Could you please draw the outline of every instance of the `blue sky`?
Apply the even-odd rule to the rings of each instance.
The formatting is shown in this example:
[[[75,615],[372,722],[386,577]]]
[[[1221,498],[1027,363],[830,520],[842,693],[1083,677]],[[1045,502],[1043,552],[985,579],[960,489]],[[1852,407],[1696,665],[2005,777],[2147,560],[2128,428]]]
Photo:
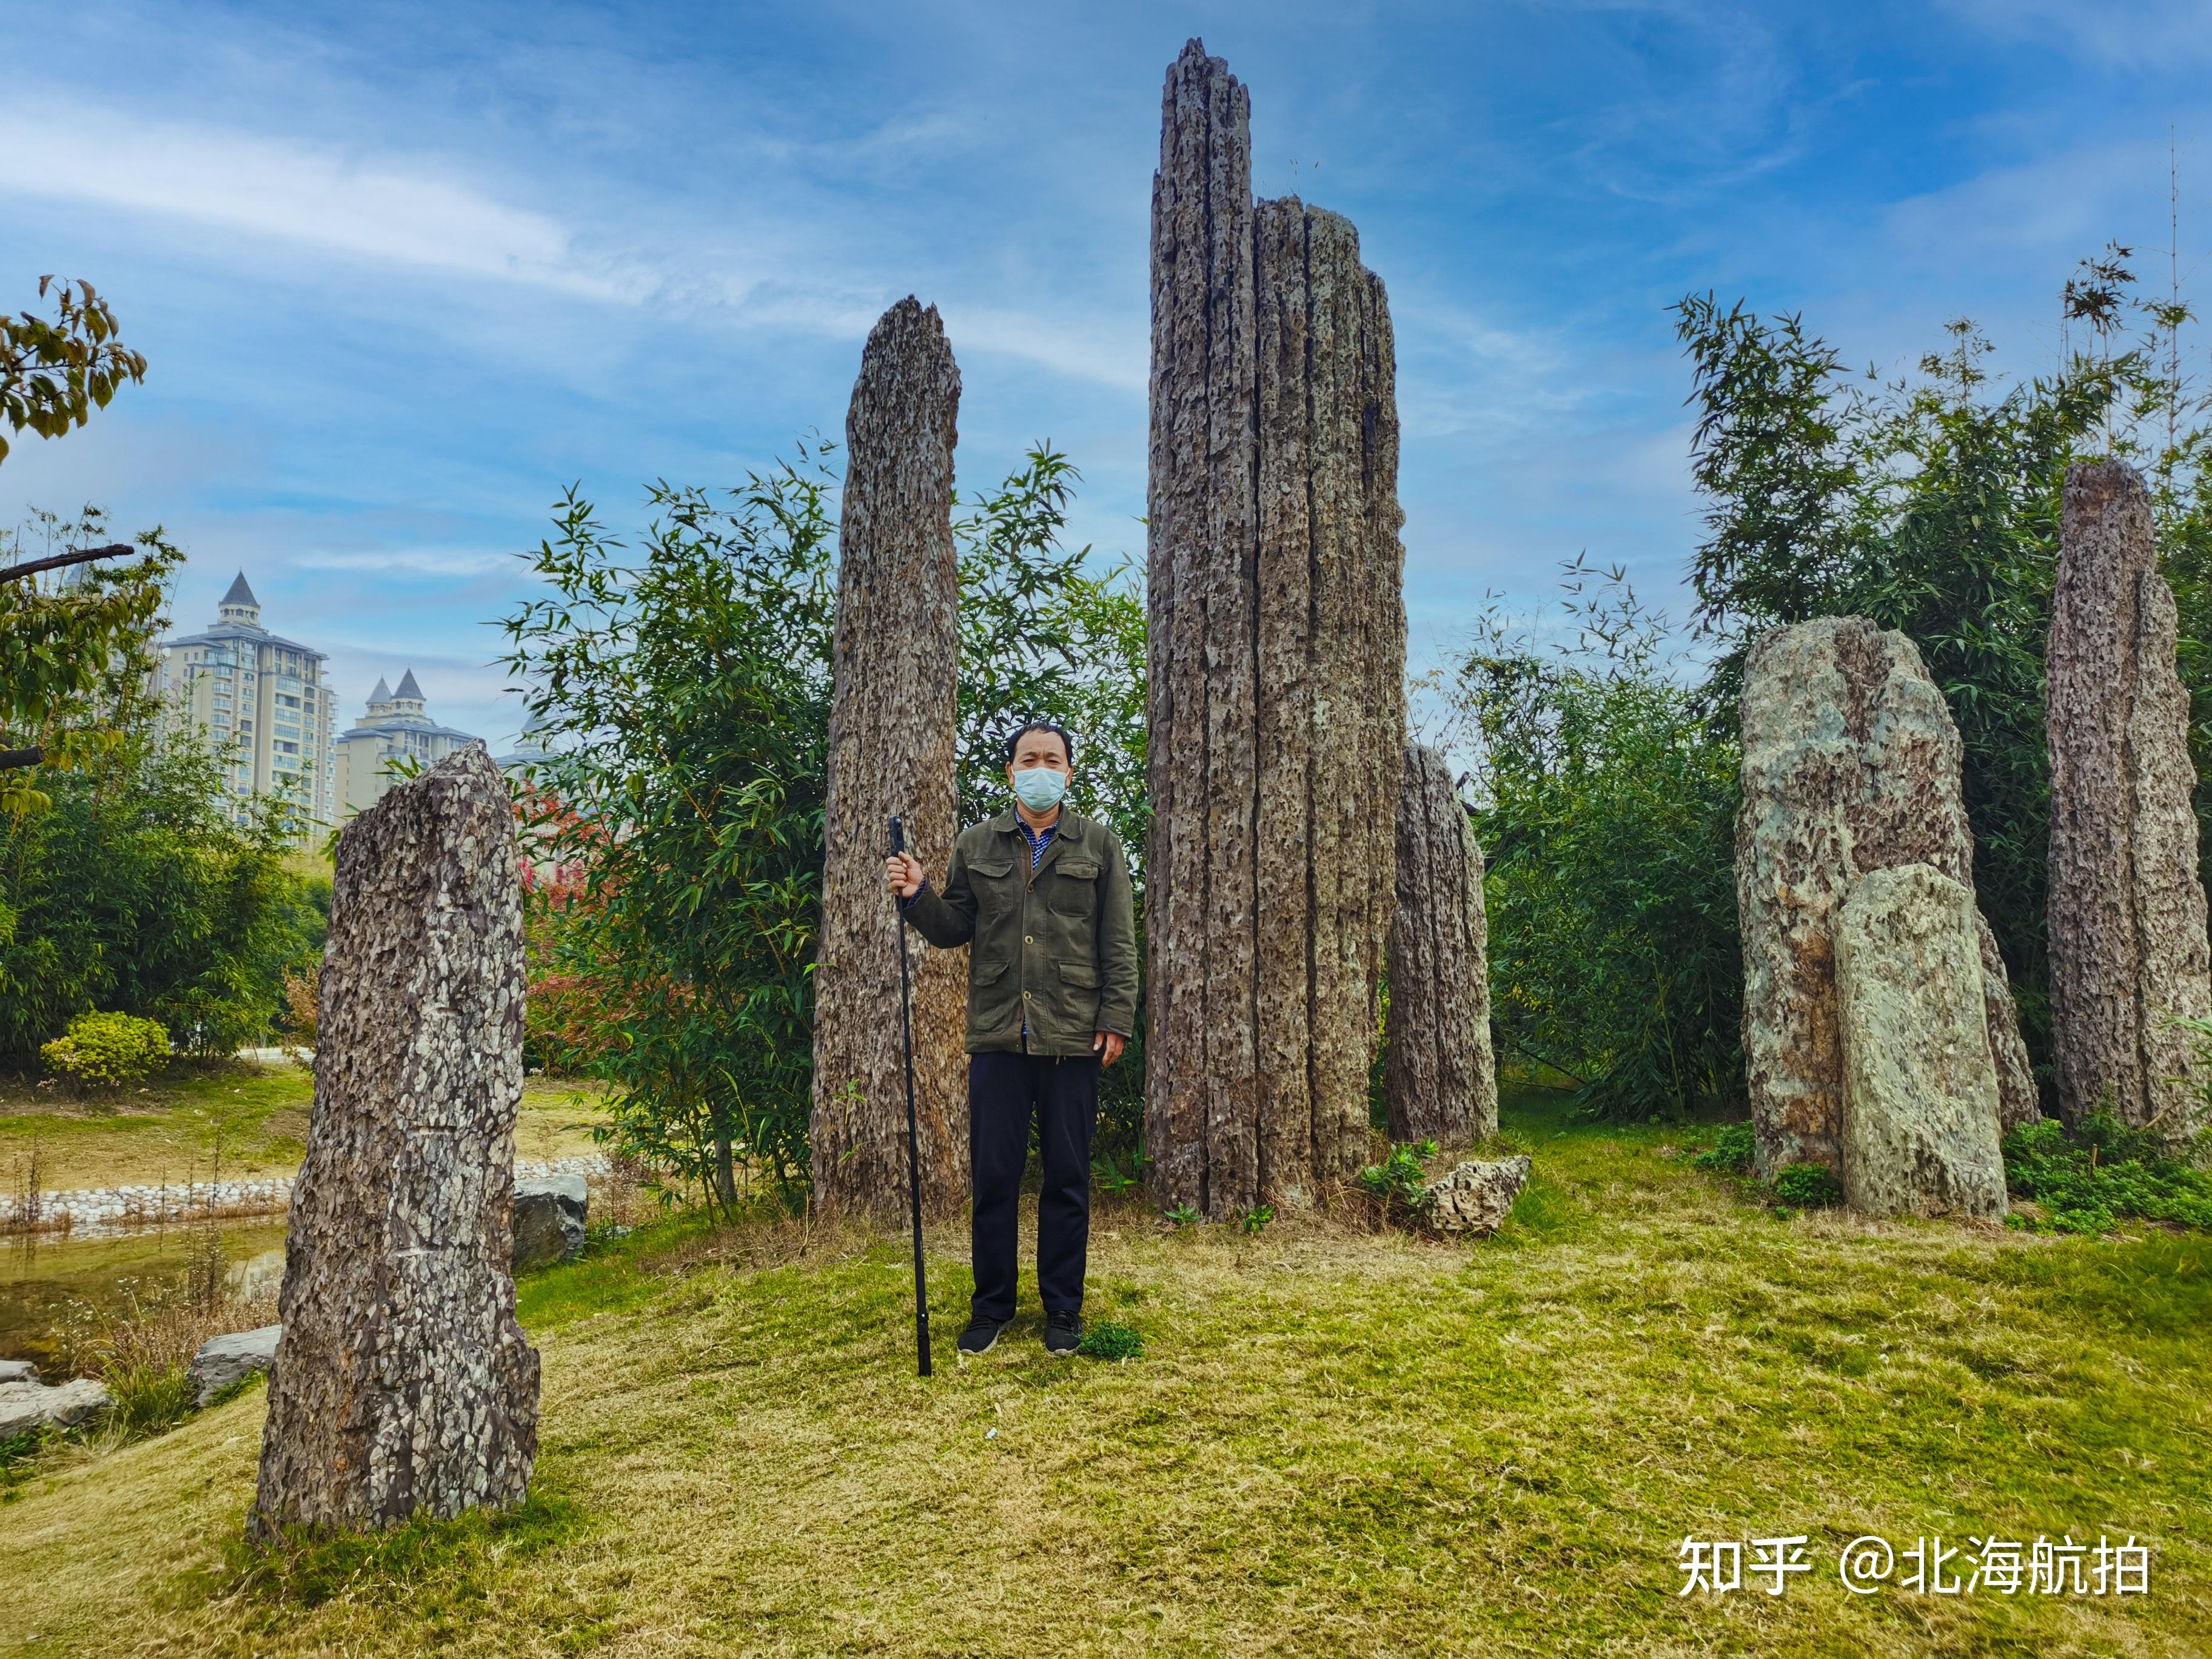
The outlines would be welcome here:
[[[106,505],[125,530],[161,522],[191,553],[176,618],[196,628],[243,567],[277,630],[325,647],[349,720],[377,677],[413,665],[441,718],[497,738],[516,724],[490,659],[550,503],[571,480],[629,523],[641,481],[728,482],[811,428],[838,435],[866,328],[908,291],[941,307],[965,380],[957,462],[964,489],[1002,477],[1030,440],[1049,436],[1085,471],[1078,538],[1142,559],[1148,201],[1164,68],[1194,33],[1251,88],[1256,185],[1347,213],[1391,293],[1400,354],[1408,602],[1417,660],[1447,651],[1492,588],[1532,607],[1577,550],[1628,566],[1648,599],[1675,611],[1698,509],[1686,485],[1686,378],[1664,308],[1692,288],[1805,313],[1853,361],[1904,367],[1958,313],[1980,319],[2015,373],[2054,361],[2056,293],[2078,258],[2118,236],[2164,276],[2170,132],[2179,143],[2184,270],[2212,243],[2212,3],[1955,0],[1893,4],[1149,5],[815,4],[811,6],[27,4],[0,0],[7,39],[39,44],[0,105],[0,304],[21,308],[44,271],[90,278],[112,298],[153,372],[86,430],[52,444],[24,436],[0,471],[0,524],[31,506]]]

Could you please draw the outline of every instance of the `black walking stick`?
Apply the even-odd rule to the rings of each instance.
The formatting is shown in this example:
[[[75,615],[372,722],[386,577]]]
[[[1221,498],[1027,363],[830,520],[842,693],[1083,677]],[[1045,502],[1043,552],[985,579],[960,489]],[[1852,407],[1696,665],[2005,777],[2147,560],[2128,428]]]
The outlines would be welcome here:
[[[915,1292],[918,1375],[927,1378],[932,1372],[923,1239],[910,1002],[910,988],[904,921],[895,900],[894,918],[901,974],[902,1040],[904,1053],[908,1141]],[[903,821],[896,814],[889,818],[889,844],[893,855],[905,854]]]

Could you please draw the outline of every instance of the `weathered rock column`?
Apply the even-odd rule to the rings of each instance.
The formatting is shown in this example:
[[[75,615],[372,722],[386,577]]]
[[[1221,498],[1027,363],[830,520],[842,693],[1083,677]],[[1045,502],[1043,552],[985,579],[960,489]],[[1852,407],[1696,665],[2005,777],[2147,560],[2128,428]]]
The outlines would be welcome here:
[[[1369,1080],[1380,1028],[1382,984],[1396,896],[1393,872],[1403,768],[1405,645],[1394,339],[1382,282],[1360,264],[1358,232],[1347,220],[1289,198],[1258,203],[1255,216],[1258,426],[1257,673],[1261,1187],[1267,1200],[1307,1198],[1310,1183],[1348,1175],[1367,1160]]]
[[[1148,523],[1148,788],[1154,812],[1147,862],[1148,1011],[1146,1140],[1161,1200],[1213,1212],[1259,1188],[1255,1011],[1255,639],[1249,575],[1255,553],[1252,233],[1248,95],[1243,87],[1194,40],[1169,70],[1164,96],[1162,156],[1153,188]]]
[[[420,1513],[447,1518],[472,1506],[507,1506],[525,1498],[537,1444],[539,1363],[514,1318],[510,1215],[514,1127],[521,1090],[525,983],[518,840],[504,780],[478,742],[390,793],[348,825],[339,842],[328,943],[321,975],[313,1104],[305,1161],[292,1197],[277,1346],[252,1526],[263,1536],[284,1525],[385,1527]]]
[[[1825,617],[1778,630],[1759,641],[1747,659],[1741,709],[1743,800],[1737,822],[1735,861],[1746,979],[1744,1043],[1760,1173],[1804,1160],[1840,1170],[1844,1077],[1833,957],[1835,912],[1853,882],[1873,871],[1923,862],[1971,891],[1972,842],[1960,794],[1960,742],[1948,708],[1908,637],[1857,617]],[[1985,922],[1976,917],[1986,1030],[1998,1080],[2004,1127],[2037,1116],[2034,1087],[2002,963]]]
[[[1443,757],[1417,743],[1404,750],[1404,779],[1397,826],[1395,913],[1389,951],[1389,1006],[1385,1076],[1391,1139],[1464,1144],[1497,1133],[1498,1105],[1486,967],[1486,921],[1482,852]]]
[[[1923,863],[1873,871],[1852,885],[1838,914],[1833,938],[1844,1086],[1840,1175],[1846,1201],[1867,1214],[1954,1215],[1993,1220],[2005,1214],[2008,1200],[2000,1147],[1998,1081],[1988,1037],[1976,906],[1972,890]]]
[[[1319,1183],[1358,1167],[1367,1142],[1366,1081],[1377,1035],[1381,977],[1394,899],[1392,869],[1403,733],[1404,643],[1394,349],[1382,284],[1362,266],[1350,223],[1294,200],[1253,204],[1245,89],[1194,40],[1168,72],[1153,206],[1149,550],[1152,658],[1149,782],[1155,818],[1148,871],[1151,1031],[1146,1138],[1158,1197],[1217,1216],[1260,1203],[1310,1201]]]
[[[2149,493],[2134,467],[2117,460],[2070,466],[2064,486],[2061,556],[2047,653],[2047,732],[2051,769],[2049,927],[2051,1006],[2059,1111],[2070,1121],[2095,1109],[2106,1096],[2124,1122],[2185,1131],[2196,1125],[2190,1040],[2163,1022],[2212,1012],[2212,985],[2208,985],[2207,904],[2199,874],[2199,830],[2191,800],[2197,781],[2188,746],[2189,700],[2178,678],[2176,603],[2158,568]]]
[[[960,378],[937,311],[908,297],[890,308],[870,335],[848,410],[825,817],[823,912],[817,951],[811,1144],[815,1202],[828,1213],[891,1210],[907,1202],[904,1078],[895,902],[884,879],[888,815],[903,817],[909,849],[943,881],[957,830],[956,757],[958,575],[950,521]],[[936,951],[909,929],[916,1098],[925,1207],[942,1212],[965,1197],[967,1151],[963,1076],[964,952]]]

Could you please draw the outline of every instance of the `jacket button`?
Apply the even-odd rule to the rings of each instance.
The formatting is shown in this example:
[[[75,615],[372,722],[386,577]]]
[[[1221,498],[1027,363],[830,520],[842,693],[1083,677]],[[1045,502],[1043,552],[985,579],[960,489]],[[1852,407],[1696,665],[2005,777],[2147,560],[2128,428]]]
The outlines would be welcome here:
[[[1032,996],[1030,993],[1025,990],[1023,994],[1024,1000],[1028,1000]]]
[[[1034,943],[1034,936],[1025,936],[1024,943]]]

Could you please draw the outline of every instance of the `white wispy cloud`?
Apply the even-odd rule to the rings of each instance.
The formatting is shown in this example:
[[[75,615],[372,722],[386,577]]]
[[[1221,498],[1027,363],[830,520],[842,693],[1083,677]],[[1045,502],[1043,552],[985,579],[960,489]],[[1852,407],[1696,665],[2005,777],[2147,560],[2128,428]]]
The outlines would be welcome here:
[[[2062,50],[2071,58],[2127,68],[2166,68],[2199,64],[2212,54],[2212,0],[1943,0],[1944,9],[1998,39],[2043,42]]]
[[[0,152],[9,161],[0,178],[0,195],[31,196],[181,221],[209,228],[289,242],[342,256],[528,284],[601,300],[635,298],[641,283],[614,260],[586,256],[574,231],[551,215],[507,203],[437,160],[346,150],[209,125],[138,119],[110,107],[59,102],[19,102],[0,109]]]
[[[1890,210],[1887,228],[1898,244],[1924,256],[1965,264],[2014,258],[2022,251],[2090,253],[2112,235],[2140,240],[2148,230],[2165,239],[2170,154],[2165,143],[2145,141],[2081,144],[2026,161],[1989,168],[1948,188],[1906,199]],[[2202,173],[2184,155],[2183,171]]]
[[[438,157],[403,155],[204,125],[137,119],[109,107],[54,102],[0,109],[0,200],[14,195],[121,213],[195,232],[260,239],[350,264],[365,261],[630,307],[652,301],[707,324],[858,340],[900,294],[931,284],[898,278],[830,238],[785,233],[781,249],[763,237],[749,250],[730,227],[664,236],[650,222],[653,205],[640,210],[646,224],[598,223],[589,236],[555,215],[504,198],[497,187]],[[931,292],[970,345],[1120,390],[1142,390],[1146,374],[1143,320],[1043,314]],[[855,147],[869,154],[903,136],[949,136],[956,123],[893,124]],[[818,212],[834,221],[841,204],[824,201]],[[225,248],[216,257],[246,263],[246,258]]]
[[[514,551],[435,547],[402,547],[352,550],[310,550],[292,554],[289,562],[301,568],[316,570],[396,573],[460,580],[490,574],[515,574],[521,568]]]
[[[1148,386],[1150,343],[1147,320],[1140,315],[1101,317],[1094,312],[1069,314],[1022,311],[948,300],[941,304],[948,336],[957,354],[965,349],[1004,353],[1046,368],[1141,396]]]

